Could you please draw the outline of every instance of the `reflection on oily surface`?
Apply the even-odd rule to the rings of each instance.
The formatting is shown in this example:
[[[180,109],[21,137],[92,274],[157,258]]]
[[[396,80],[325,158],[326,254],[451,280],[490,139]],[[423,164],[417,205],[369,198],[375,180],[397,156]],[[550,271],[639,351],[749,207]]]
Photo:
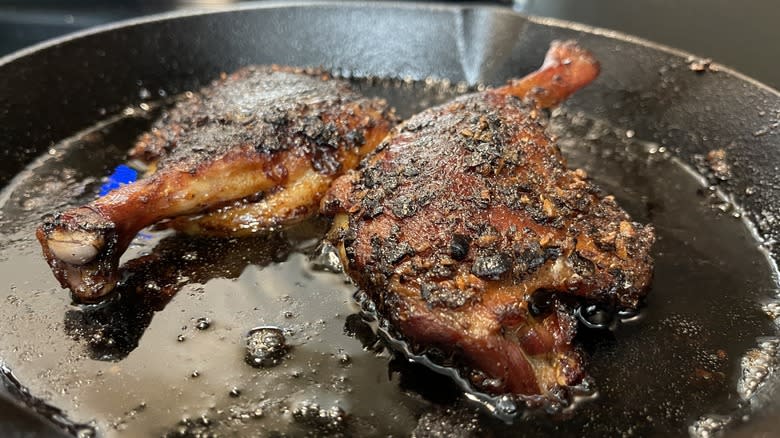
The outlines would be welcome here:
[[[135,349],[156,312],[163,310],[168,303],[186,284],[204,284],[214,278],[236,279],[248,265],[262,266],[285,260],[294,248],[294,242],[309,234],[313,239],[321,233],[322,223],[308,223],[303,226],[289,230],[286,234],[278,232],[238,239],[198,237],[176,234],[163,238],[154,248],[151,253],[129,261],[122,267],[122,282],[118,285],[112,298],[102,304],[73,308],[65,313],[64,323],[65,331],[70,337],[83,343],[87,349],[90,358],[105,361],[120,361]]]
[[[3,322],[0,356],[32,394],[59,408],[76,423],[93,423],[101,436],[159,436],[163,435],[280,436],[407,436],[437,429],[443,436],[559,436],[686,435],[692,422],[709,413],[729,417],[740,400],[735,381],[740,378],[742,357],[757,345],[756,338],[777,333],[759,304],[776,290],[772,269],[745,225],[720,207],[725,202],[658,145],[644,143],[611,124],[585,114],[556,111],[551,126],[571,166],[585,169],[597,184],[614,195],[637,220],[652,221],[659,231],[653,292],[646,308],[614,334],[600,332],[579,340],[589,353],[589,371],[597,384],[598,397],[581,405],[564,421],[536,415],[507,425],[486,414],[475,414],[465,398],[457,395],[452,380],[434,378],[428,370],[394,357],[362,320],[352,296],[355,291],[342,275],[316,269],[309,250],[321,234],[288,231],[269,246],[262,239],[190,242],[183,236],[136,241],[129,258],[152,257],[144,262],[130,262],[122,291],[107,308],[75,308],[50,273],[32,236],[40,217],[52,209],[95,197],[100,179],[121,161],[132,140],[149,126],[145,119],[120,118],[56,147],[17,178],[3,193],[0,250],[0,274],[11,287],[0,291],[0,318]],[[386,97],[406,116],[447,96],[425,85],[382,82],[363,82],[364,91]],[[280,327],[290,350],[270,369],[246,364],[246,334],[257,327]]]

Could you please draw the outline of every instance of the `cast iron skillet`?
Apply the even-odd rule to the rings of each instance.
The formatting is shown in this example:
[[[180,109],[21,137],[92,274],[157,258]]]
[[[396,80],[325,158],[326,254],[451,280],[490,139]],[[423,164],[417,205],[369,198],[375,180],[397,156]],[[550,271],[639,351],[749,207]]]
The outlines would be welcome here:
[[[776,261],[780,252],[772,243],[780,237],[780,171],[780,93],[725,67],[704,63],[684,53],[611,32],[560,21],[525,17],[504,8],[397,4],[286,4],[249,5],[219,12],[170,14],[109,26],[46,43],[0,59],[0,184],[7,184],[25,166],[54,143],[138,101],[140,83],[147,90],[163,89],[173,93],[195,88],[219,74],[253,62],[332,67],[355,77],[368,76],[420,79],[435,77],[459,81],[494,84],[536,68],[551,40],[573,38],[594,52],[602,65],[602,76],[566,104],[571,111],[584,110],[590,115],[630,129],[636,137],[670,147],[683,162],[693,163],[696,157],[716,148],[727,147],[732,176],[718,184],[744,211]],[[733,432],[749,434],[772,431],[772,414],[780,404],[777,395],[766,391],[762,416]],[[20,434],[35,427],[26,412],[9,416],[1,429]],[[42,423],[37,430],[55,433]]]

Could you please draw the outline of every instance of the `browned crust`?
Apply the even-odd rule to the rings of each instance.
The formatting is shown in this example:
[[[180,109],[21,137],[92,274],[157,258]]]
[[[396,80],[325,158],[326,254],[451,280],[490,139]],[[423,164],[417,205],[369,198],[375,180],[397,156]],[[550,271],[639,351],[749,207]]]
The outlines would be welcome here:
[[[570,307],[581,302],[596,302],[611,307],[636,308],[647,291],[652,272],[650,249],[654,239],[652,227],[633,222],[611,196],[605,196],[579,171],[568,170],[556,144],[545,134],[537,108],[556,102],[594,78],[597,64],[582,49],[572,50],[571,43],[554,44],[543,69],[505,87],[463,97],[410,118],[396,129],[358,168],[337,180],[322,202],[323,212],[338,215],[330,238],[339,244],[348,274],[377,301],[379,310],[407,340],[425,347],[434,346],[461,357],[475,369],[489,377],[483,388],[491,392],[550,395],[580,382],[584,375],[582,358],[572,344],[577,327]],[[571,76],[551,61],[573,54],[584,59],[573,59]],[[528,305],[537,295],[546,297],[542,309]]]
[[[77,301],[97,301],[108,292],[116,281],[118,259],[139,230],[164,219],[203,213],[243,200],[249,202],[259,194],[282,189],[312,171],[330,180],[356,165],[361,156],[373,149],[395,123],[395,116],[384,100],[367,98],[353,91],[348,84],[319,71],[276,66],[251,66],[222,77],[196,94],[189,93],[169,112],[163,115],[150,132],[141,136],[130,156],[155,162],[156,173],[134,183],[121,187],[85,206],[49,217],[37,232],[47,260],[63,286],[71,288]],[[56,240],[77,234],[91,241],[108,242],[102,231],[86,234],[82,231],[95,229],[98,222],[105,225],[100,230],[110,230],[112,244],[101,247],[94,258],[74,266],[51,252],[51,244],[69,247]],[[306,211],[314,212],[320,197],[305,196],[289,202],[307,202]],[[301,217],[297,214],[288,217],[270,217],[277,224]],[[73,213],[87,210],[95,213],[87,216]],[[301,211],[288,203],[288,213]]]

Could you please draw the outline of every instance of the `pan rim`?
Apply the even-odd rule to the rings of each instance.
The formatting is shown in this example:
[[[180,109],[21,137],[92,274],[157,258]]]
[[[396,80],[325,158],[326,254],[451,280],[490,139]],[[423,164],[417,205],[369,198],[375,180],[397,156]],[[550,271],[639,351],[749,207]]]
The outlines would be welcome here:
[[[40,42],[0,57],[0,69],[21,59],[68,42],[90,36],[125,28],[188,17],[212,15],[250,10],[287,9],[326,7],[344,7],[366,9],[426,10],[430,11],[457,12],[473,9],[492,10],[508,13],[533,23],[551,27],[563,28],[599,36],[651,49],[684,59],[706,59],[693,53],[622,32],[561,19],[524,14],[510,7],[495,5],[459,5],[424,2],[415,4],[396,1],[380,1],[374,2],[360,1],[354,2],[334,0],[299,0],[287,2],[280,0],[254,1],[236,5],[212,8],[189,8],[177,11],[159,13],[132,18],[92,27]],[[710,65],[719,73],[729,75],[750,85],[772,94],[780,100],[780,91],[729,66],[713,61]]]

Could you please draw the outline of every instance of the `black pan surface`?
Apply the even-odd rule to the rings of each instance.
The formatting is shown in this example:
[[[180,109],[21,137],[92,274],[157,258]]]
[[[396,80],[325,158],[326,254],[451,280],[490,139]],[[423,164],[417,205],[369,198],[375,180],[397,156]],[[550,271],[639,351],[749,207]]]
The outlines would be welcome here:
[[[780,200],[778,171],[780,95],[721,66],[704,64],[683,54],[617,35],[566,23],[528,18],[501,8],[403,5],[265,4],[209,14],[178,14],[133,22],[68,38],[0,60],[0,177],[3,184],[1,270],[9,285],[2,296],[0,358],[28,390],[26,395],[5,378],[12,393],[51,417],[62,416],[35,398],[60,408],[70,420],[59,422],[72,434],[96,428],[100,434],[213,433],[403,435],[435,428],[500,436],[552,434],[686,435],[727,427],[734,434],[768,432],[777,400],[774,372],[777,362],[775,247]],[[553,127],[572,166],[582,166],[639,220],[653,222],[659,229],[656,282],[646,311],[613,333],[587,333],[581,340],[589,352],[597,392],[564,418],[518,418],[509,426],[469,404],[450,381],[398,357],[375,342],[371,328],[358,316],[352,288],[337,274],[317,270],[316,241],[325,225],[316,221],[283,234],[236,242],[189,241],[173,236],[152,235],[134,248],[135,255],[154,250],[174,268],[140,267],[119,298],[98,308],[74,308],[48,273],[29,232],[37,217],[55,207],[88,198],[167,97],[196,87],[222,72],[255,62],[323,66],[351,78],[368,93],[386,96],[405,115],[448,98],[477,83],[495,84],[535,69],[552,39],[576,38],[602,61],[602,76],[553,115]],[[243,334],[260,324],[285,328],[292,352],[278,367],[259,371],[243,363]],[[724,149],[730,174],[711,173],[705,157],[710,150]],[[159,296],[150,280],[179,284],[174,299]]]

